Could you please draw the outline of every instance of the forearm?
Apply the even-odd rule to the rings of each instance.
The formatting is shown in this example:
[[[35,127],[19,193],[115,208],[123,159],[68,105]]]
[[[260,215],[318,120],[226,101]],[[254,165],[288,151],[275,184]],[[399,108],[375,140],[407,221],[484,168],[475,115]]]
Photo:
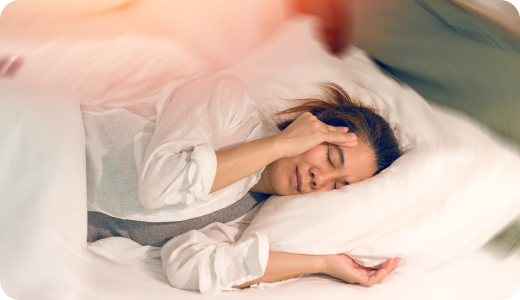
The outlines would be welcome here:
[[[232,184],[250,175],[271,163],[283,157],[284,155],[281,147],[274,136],[270,136],[256,140],[228,149],[216,151],[217,163],[217,169],[214,181],[211,189],[211,193],[215,192]]]
[[[323,270],[323,262],[320,256],[297,254],[281,252],[270,251],[266,268],[263,276],[256,279],[237,286],[232,286],[235,288],[243,288],[248,287],[253,284],[262,283],[260,282],[271,283],[303,275],[315,273],[321,273]]]

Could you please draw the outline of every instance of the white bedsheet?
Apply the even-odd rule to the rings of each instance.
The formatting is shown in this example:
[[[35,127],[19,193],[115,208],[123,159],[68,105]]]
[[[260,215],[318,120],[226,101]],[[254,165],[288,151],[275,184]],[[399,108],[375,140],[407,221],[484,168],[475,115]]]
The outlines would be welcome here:
[[[390,274],[381,284],[366,288],[356,285],[349,285],[329,276],[321,275],[309,275],[279,284],[265,285],[265,288],[251,288],[236,292],[225,292],[211,298],[226,299],[241,299],[256,300],[271,299],[275,300],[290,299],[308,300],[315,299],[341,299],[374,300],[388,299],[411,300],[421,299],[430,300],[458,300],[462,299],[475,300],[492,300],[506,299],[516,292],[520,278],[520,274],[516,271],[520,265],[520,252],[503,261],[497,261],[495,257],[483,249],[463,258],[457,260],[438,269],[416,276]],[[133,253],[139,259],[132,259],[132,253],[125,251],[120,252],[116,249],[104,252],[107,257],[121,257],[122,252],[127,254],[127,259],[124,266],[113,262],[103,267],[104,277],[109,281],[103,283],[107,290],[103,292],[97,286],[97,290],[101,296],[117,286],[125,290],[115,298],[110,299],[148,299],[161,300],[174,299],[199,300],[207,297],[194,292],[178,290],[171,287],[164,276],[161,267],[162,262],[155,257],[154,247],[145,246],[132,249]],[[129,245],[134,242],[127,240]]]

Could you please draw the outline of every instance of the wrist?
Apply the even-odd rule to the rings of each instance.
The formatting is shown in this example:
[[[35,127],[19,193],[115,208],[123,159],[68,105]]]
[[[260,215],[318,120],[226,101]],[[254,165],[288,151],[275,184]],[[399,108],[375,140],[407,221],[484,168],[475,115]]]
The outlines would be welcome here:
[[[326,259],[326,255],[317,255],[316,258],[316,266],[315,264],[316,272],[314,273],[320,273],[329,275],[328,273],[328,269]]]
[[[282,158],[286,157],[287,155],[286,147],[284,141],[280,138],[278,134],[275,135],[267,137],[266,138],[271,146],[271,148],[276,158],[276,160]]]

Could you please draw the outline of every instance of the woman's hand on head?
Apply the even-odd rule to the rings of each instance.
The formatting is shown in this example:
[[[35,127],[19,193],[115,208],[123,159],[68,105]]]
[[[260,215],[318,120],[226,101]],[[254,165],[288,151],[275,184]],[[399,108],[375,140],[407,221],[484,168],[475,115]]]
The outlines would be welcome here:
[[[301,154],[325,142],[346,147],[355,147],[357,144],[357,137],[355,133],[348,133],[348,128],[344,127],[338,127],[330,126],[317,119],[318,118],[307,111],[300,116],[286,128],[275,136],[283,148],[285,158]]]
[[[349,283],[358,283],[365,287],[369,287],[380,282],[389,274],[397,268],[401,258],[391,258],[387,259],[383,267],[378,270],[362,266],[353,261],[351,258],[344,254],[337,254],[335,255],[325,255],[321,256],[323,265],[323,273],[337,278]]]

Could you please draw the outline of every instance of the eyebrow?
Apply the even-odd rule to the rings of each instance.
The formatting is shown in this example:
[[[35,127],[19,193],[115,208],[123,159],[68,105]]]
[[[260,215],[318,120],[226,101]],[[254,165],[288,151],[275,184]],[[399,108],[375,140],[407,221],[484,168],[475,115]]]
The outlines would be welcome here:
[[[344,167],[344,155],[343,151],[340,146],[336,145],[334,145],[335,147],[338,151],[340,159],[340,163],[341,167]]]

